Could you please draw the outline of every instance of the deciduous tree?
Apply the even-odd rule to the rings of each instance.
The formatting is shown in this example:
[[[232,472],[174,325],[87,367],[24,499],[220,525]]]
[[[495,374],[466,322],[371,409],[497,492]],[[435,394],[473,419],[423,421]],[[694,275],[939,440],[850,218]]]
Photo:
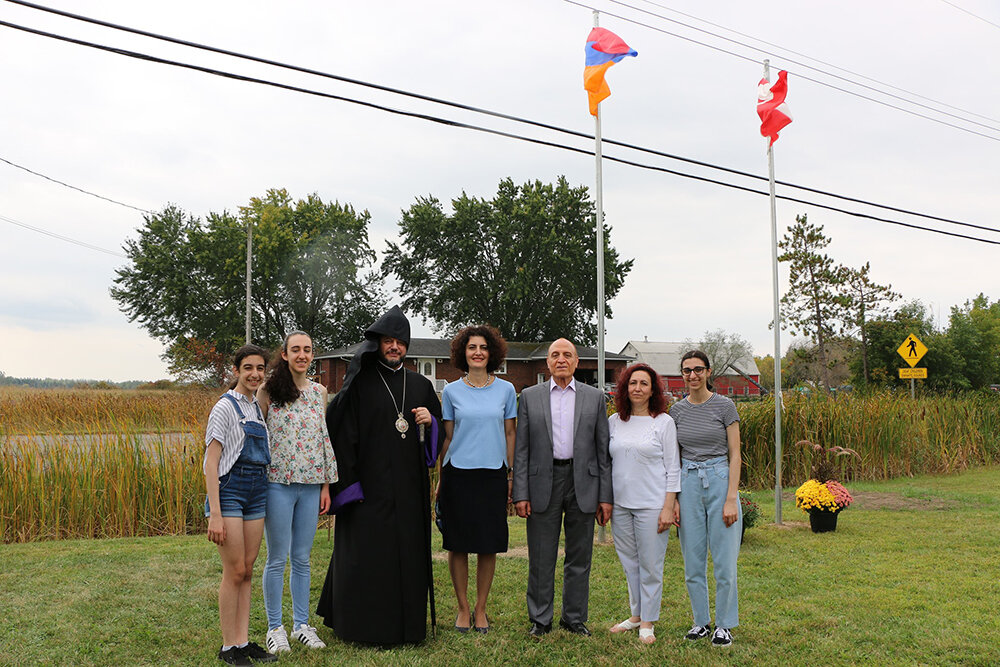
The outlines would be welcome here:
[[[388,242],[382,273],[399,279],[399,290],[405,299],[402,307],[421,314],[439,332],[450,333],[467,324],[487,322],[497,327],[508,339],[527,341],[549,340],[563,335],[583,345],[596,342],[596,247],[595,208],[584,187],[572,188],[562,176],[554,185],[538,181],[517,185],[509,178],[501,181],[493,199],[471,197],[464,193],[452,200],[450,215],[436,197],[419,198],[402,216],[399,226],[400,242]],[[605,224],[605,303],[601,305],[607,318],[613,314],[609,303],[621,288],[633,262],[621,259],[609,242],[610,228]]]
[[[169,347],[163,356],[178,377],[217,380],[219,359],[227,356],[244,341],[246,233],[249,225],[253,230],[252,331],[254,342],[274,347],[289,330],[302,329],[310,333],[318,350],[352,343],[383,308],[386,299],[372,267],[375,257],[367,236],[369,214],[338,203],[324,203],[316,194],[294,202],[285,190],[269,190],[264,197],[251,199],[237,217],[227,212],[208,214],[203,221],[170,204],[158,213],[148,215],[137,239],[129,240],[123,245],[130,263],[119,269],[110,293],[128,316]]]

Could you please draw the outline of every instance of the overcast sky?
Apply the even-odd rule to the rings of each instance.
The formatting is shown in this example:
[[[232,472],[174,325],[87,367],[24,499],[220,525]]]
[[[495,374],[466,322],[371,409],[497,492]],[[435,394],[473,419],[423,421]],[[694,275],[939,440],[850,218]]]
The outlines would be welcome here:
[[[171,201],[196,216],[237,207],[270,188],[285,187],[296,198],[312,193],[371,211],[371,243],[380,253],[415,197],[492,196],[500,179],[553,181],[562,174],[573,184],[594,185],[594,158],[405,117],[344,103],[123,57],[0,27],[0,72],[3,79],[0,157],[59,180],[144,209],[158,210]],[[774,147],[777,179],[908,209],[998,228],[1000,124],[1000,8],[985,0],[955,0],[968,13],[940,0],[777,2],[656,0],[660,4],[785,48],[770,64],[790,71],[788,103],[795,119]],[[561,0],[383,2],[47,1],[51,6],[129,26],[585,131],[594,131],[582,86],[583,46],[594,19],[590,10]],[[117,252],[143,223],[141,213],[88,196],[0,162],[0,371],[16,376],[127,380],[166,377],[161,344],[125,318],[107,292],[124,259],[18,227],[11,220]],[[742,334],[762,354],[773,347],[768,198],[611,162],[604,169],[604,203],[613,245],[636,262],[607,325],[607,349],[618,352],[629,339],[684,340],[718,328]],[[603,136],[766,176],[768,162],[754,107],[764,54],[606,0],[585,0],[603,11],[600,22],[640,52],[608,72],[612,95],[602,106]],[[856,267],[870,260],[872,277],[946,318],[950,307],[981,293],[1000,298],[1000,247],[883,224],[778,200],[778,236],[802,213],[825,226],[836,261]],[[0,1],[0,20],[110,45],[579,146],[589,143],[485,117],[91,26]],[[885,89],[833,65],[959,108],[947,111],[997,129],[975,125],[859,88],[851,80]],[[809,81],[806,76],[989,135],[977,136]],[[735,178],[606,145],[605,154],[731,180]],[[627,3],[747,43],[760,43],[638,0]],[[1000,241],[1000,235],[884,212],[879,215]],[[835,81],[792,60],[837,73],[850,81]],[[667,34],[656,28],[732,51],[742,58]],[[823,199],[842,208],[880,214],[864,206]],[[414,316],[414,335],[431,335]],[[820,199],[778,187],[779,194]]]

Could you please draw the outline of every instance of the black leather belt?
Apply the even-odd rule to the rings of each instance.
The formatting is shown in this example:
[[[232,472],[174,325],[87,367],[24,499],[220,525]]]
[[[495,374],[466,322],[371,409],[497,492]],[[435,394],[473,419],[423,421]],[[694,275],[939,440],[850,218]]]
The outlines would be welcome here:
[[[559,466],[571,465],[574,459],[570,458],[568,459],[553,459],[553,464]]]

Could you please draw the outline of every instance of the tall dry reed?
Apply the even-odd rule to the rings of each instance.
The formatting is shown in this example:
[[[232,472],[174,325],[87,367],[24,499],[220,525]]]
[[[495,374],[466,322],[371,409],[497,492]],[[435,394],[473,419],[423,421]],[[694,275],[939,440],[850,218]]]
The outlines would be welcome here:
[[[220,392],[195,391],[151,392],[16,389],[0,391],[0,541],[5,543],[35,540],[86,537],[113,537],[179,534],[203,529],[204,479],[201,470],[204,428],[209,410]]]
[[[176,430],[194,422],[204,422],[212,405],[221,393],[221,389],[190,389],[169,391],[9,388],[0,388],[0,434],[19,434],[76,433],[80,432],[109,433],[124,426],[132,430],[153,432]]]
[[[858,451],[860,458],[841,458],[844,480],[876,480],[927,473],[952,473],[974,466],[1000,462],[1000,397],[981,393],[912,399],[908,395],[883,393],[871,395],[842,395],[837,397],[789,395],[785,397],[782,424],[782,485],[798,484],[808,478],[812,463],[810,450],[795,443],[805,439],[829,448],[837,445]],[[772,487],[774,483],[774,404],[770,399],[758,402],[739,404],[745,481],[752,488]]]

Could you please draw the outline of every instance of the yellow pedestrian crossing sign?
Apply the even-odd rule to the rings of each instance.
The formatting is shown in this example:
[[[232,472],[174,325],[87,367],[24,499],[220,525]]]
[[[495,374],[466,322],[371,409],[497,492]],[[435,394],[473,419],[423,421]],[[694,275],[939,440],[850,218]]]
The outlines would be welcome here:
[[[900,346],[897,350],[898,354],[908,363],[910,367],[914,367],[926,353],[928,349],[916,336],[911,334],[907,338]]]

